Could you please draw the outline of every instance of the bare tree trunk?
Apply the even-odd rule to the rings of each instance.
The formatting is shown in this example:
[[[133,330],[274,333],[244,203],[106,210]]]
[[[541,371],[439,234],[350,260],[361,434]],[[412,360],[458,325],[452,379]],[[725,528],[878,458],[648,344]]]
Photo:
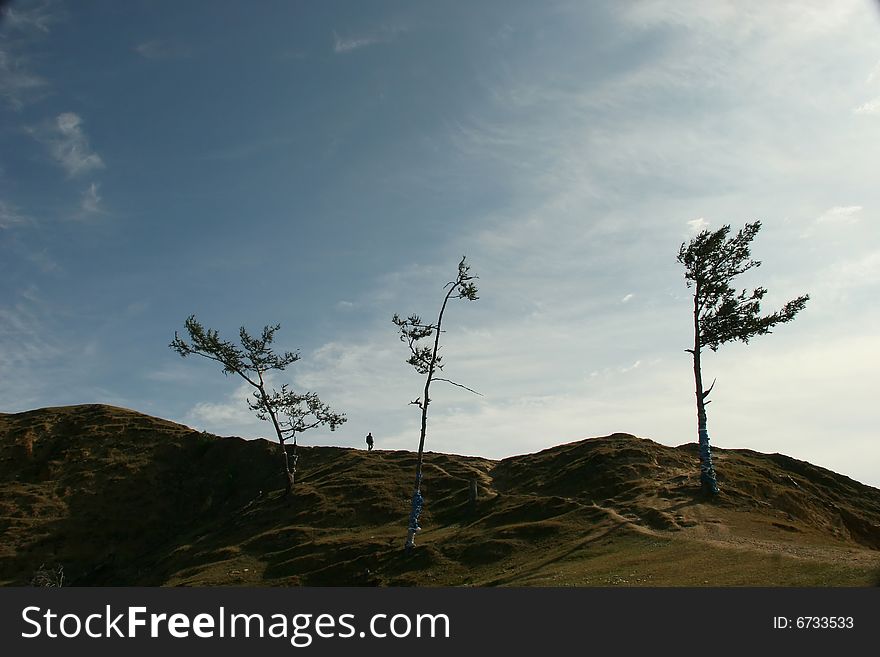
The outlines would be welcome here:
[[[286,478],[285,497],[291,493],[295,483],[295,475],[296,469],[295,465],[296,461],[296,455],[294,455],[294,464],[292,468],[289,457],[286,449],[286,445],[284,441],[281,441],[280,446],[283,458],[284,468],[283,472]]]
[[[422,472],[424,446],[426,434],[427,412],[429,401],[429,391],[433,369],[433,359],[426,381],[421,409],[421,425],[414,493],[412,499],[407,538],[405,544],[405,551],[410,552],[414,546],[414,535],[420,530],[419,519],[423,506],[423,498],[420,491]],[[436,342],[433,356],[436,357]],[[439,339],[439,325],[437,335]]]
[[[264,406],[271,420],[277,435],[284,462],[284,473],[286,477],[284,497],[288,497],[292,492],[295,481],[296,463],[297,459],[296,450],[296,440],[294,434],[294,455],[292,467],[287,453],[285,442],[285,438],[275,413],[268,401],[268,396],[265,390],[262,375],[258,370],[259,379],[260,383],[257,387]]]
[[[421,409],[421,425],[414,493],[412,499],[407,538],[405,544],[405,551],[410,552],[414,546],[414,536],[420,529],[419,520],[423,507],[423,499],[420,489],[421,484],[424,447],[426,432],[427,413],[429,402],[429,390],[435,368],[443,315],[449,299],[456,287],[452,286],[446,295],[439,314],[432,356],[425,384]]]
[[[719,492],[711,454],[707,427],[706,398],[708,392],[704,392],[701,369],[701,349],[699,315],[698,294],[695,294],[694,309],[694,316],[695,338],[693,353],[698,425],[698,434],[700,465],[700,479],[703,490],[715,494]]]

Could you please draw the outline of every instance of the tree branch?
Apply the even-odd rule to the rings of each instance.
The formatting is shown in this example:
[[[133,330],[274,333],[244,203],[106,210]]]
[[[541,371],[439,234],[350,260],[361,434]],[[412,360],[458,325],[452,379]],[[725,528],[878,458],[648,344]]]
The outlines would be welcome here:
[[[478,392],[468,387],[445,378],[433,377],[432,380],[437,381],[441,381],[449,383],[452,385],[462,388],[480,396],[485,396]]]
[[[219,363],[225,367],[228,367],[228,363],[221,359],[207,354],[199,350],[190,348],[187,353],[201,356],[205,358]],[[231,371],[239,375],[247,382],[255,388],[259,388],[258,384],[249,378],[244,372],[237,368],[232,368]]]
[[[714,387],[715,384],[717,380],[717,378],[715,378],[709,388],[701,394],[704,400],[707,397]]]

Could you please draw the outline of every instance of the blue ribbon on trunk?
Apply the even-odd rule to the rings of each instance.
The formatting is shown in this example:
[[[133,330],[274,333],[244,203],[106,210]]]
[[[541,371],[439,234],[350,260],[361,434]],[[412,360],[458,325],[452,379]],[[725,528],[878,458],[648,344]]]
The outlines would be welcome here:
[[[701,484],[709,488],[713,494],[717,494],[719,490],[713,465],[709,443],[708,430],[699,430],[699,447],[701,467]]]

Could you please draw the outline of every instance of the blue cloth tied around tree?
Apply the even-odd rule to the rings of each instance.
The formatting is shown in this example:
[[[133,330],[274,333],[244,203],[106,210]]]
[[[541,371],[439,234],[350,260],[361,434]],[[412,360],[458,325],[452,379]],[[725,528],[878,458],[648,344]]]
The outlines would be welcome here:
[[[701,483],[709,486],[714,494],[719,492],[719,491],[712,461],[711,453],[709,445],[709,438],[707,430],[699,430],[699,447],[701,458]]]
[[[412,507],[409,519],[409,530],[415,532],[420,531],[419,518],[423,508],[423,498],[419,490],[416,490],[412,499]]]

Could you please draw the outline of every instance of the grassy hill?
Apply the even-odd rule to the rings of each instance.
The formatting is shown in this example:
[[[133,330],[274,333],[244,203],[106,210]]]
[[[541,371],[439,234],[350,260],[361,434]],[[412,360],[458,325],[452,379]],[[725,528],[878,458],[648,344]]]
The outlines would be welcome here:
[[[413,555],[402,550],[415,464],[414,452],[301,446],[299,480],[294,496],[283,498],[277,443],[212,436],[129,410],[100,404],[0,414],[0,585],[27,585],[39,569],[63,566],[66,585],[504,585],[581,586],[876,585],[880,579],[880,491],[824,469],[782,455],[717,449],[714,453],[722,494],[713,500],[700,494],[695,443],[673,448],[623,433],[589,439],[499,461],[434,453],[427,454],[423,490],[427,505]],[[467,488],[472,478],[478,481],[479,501],[471,506]]]

